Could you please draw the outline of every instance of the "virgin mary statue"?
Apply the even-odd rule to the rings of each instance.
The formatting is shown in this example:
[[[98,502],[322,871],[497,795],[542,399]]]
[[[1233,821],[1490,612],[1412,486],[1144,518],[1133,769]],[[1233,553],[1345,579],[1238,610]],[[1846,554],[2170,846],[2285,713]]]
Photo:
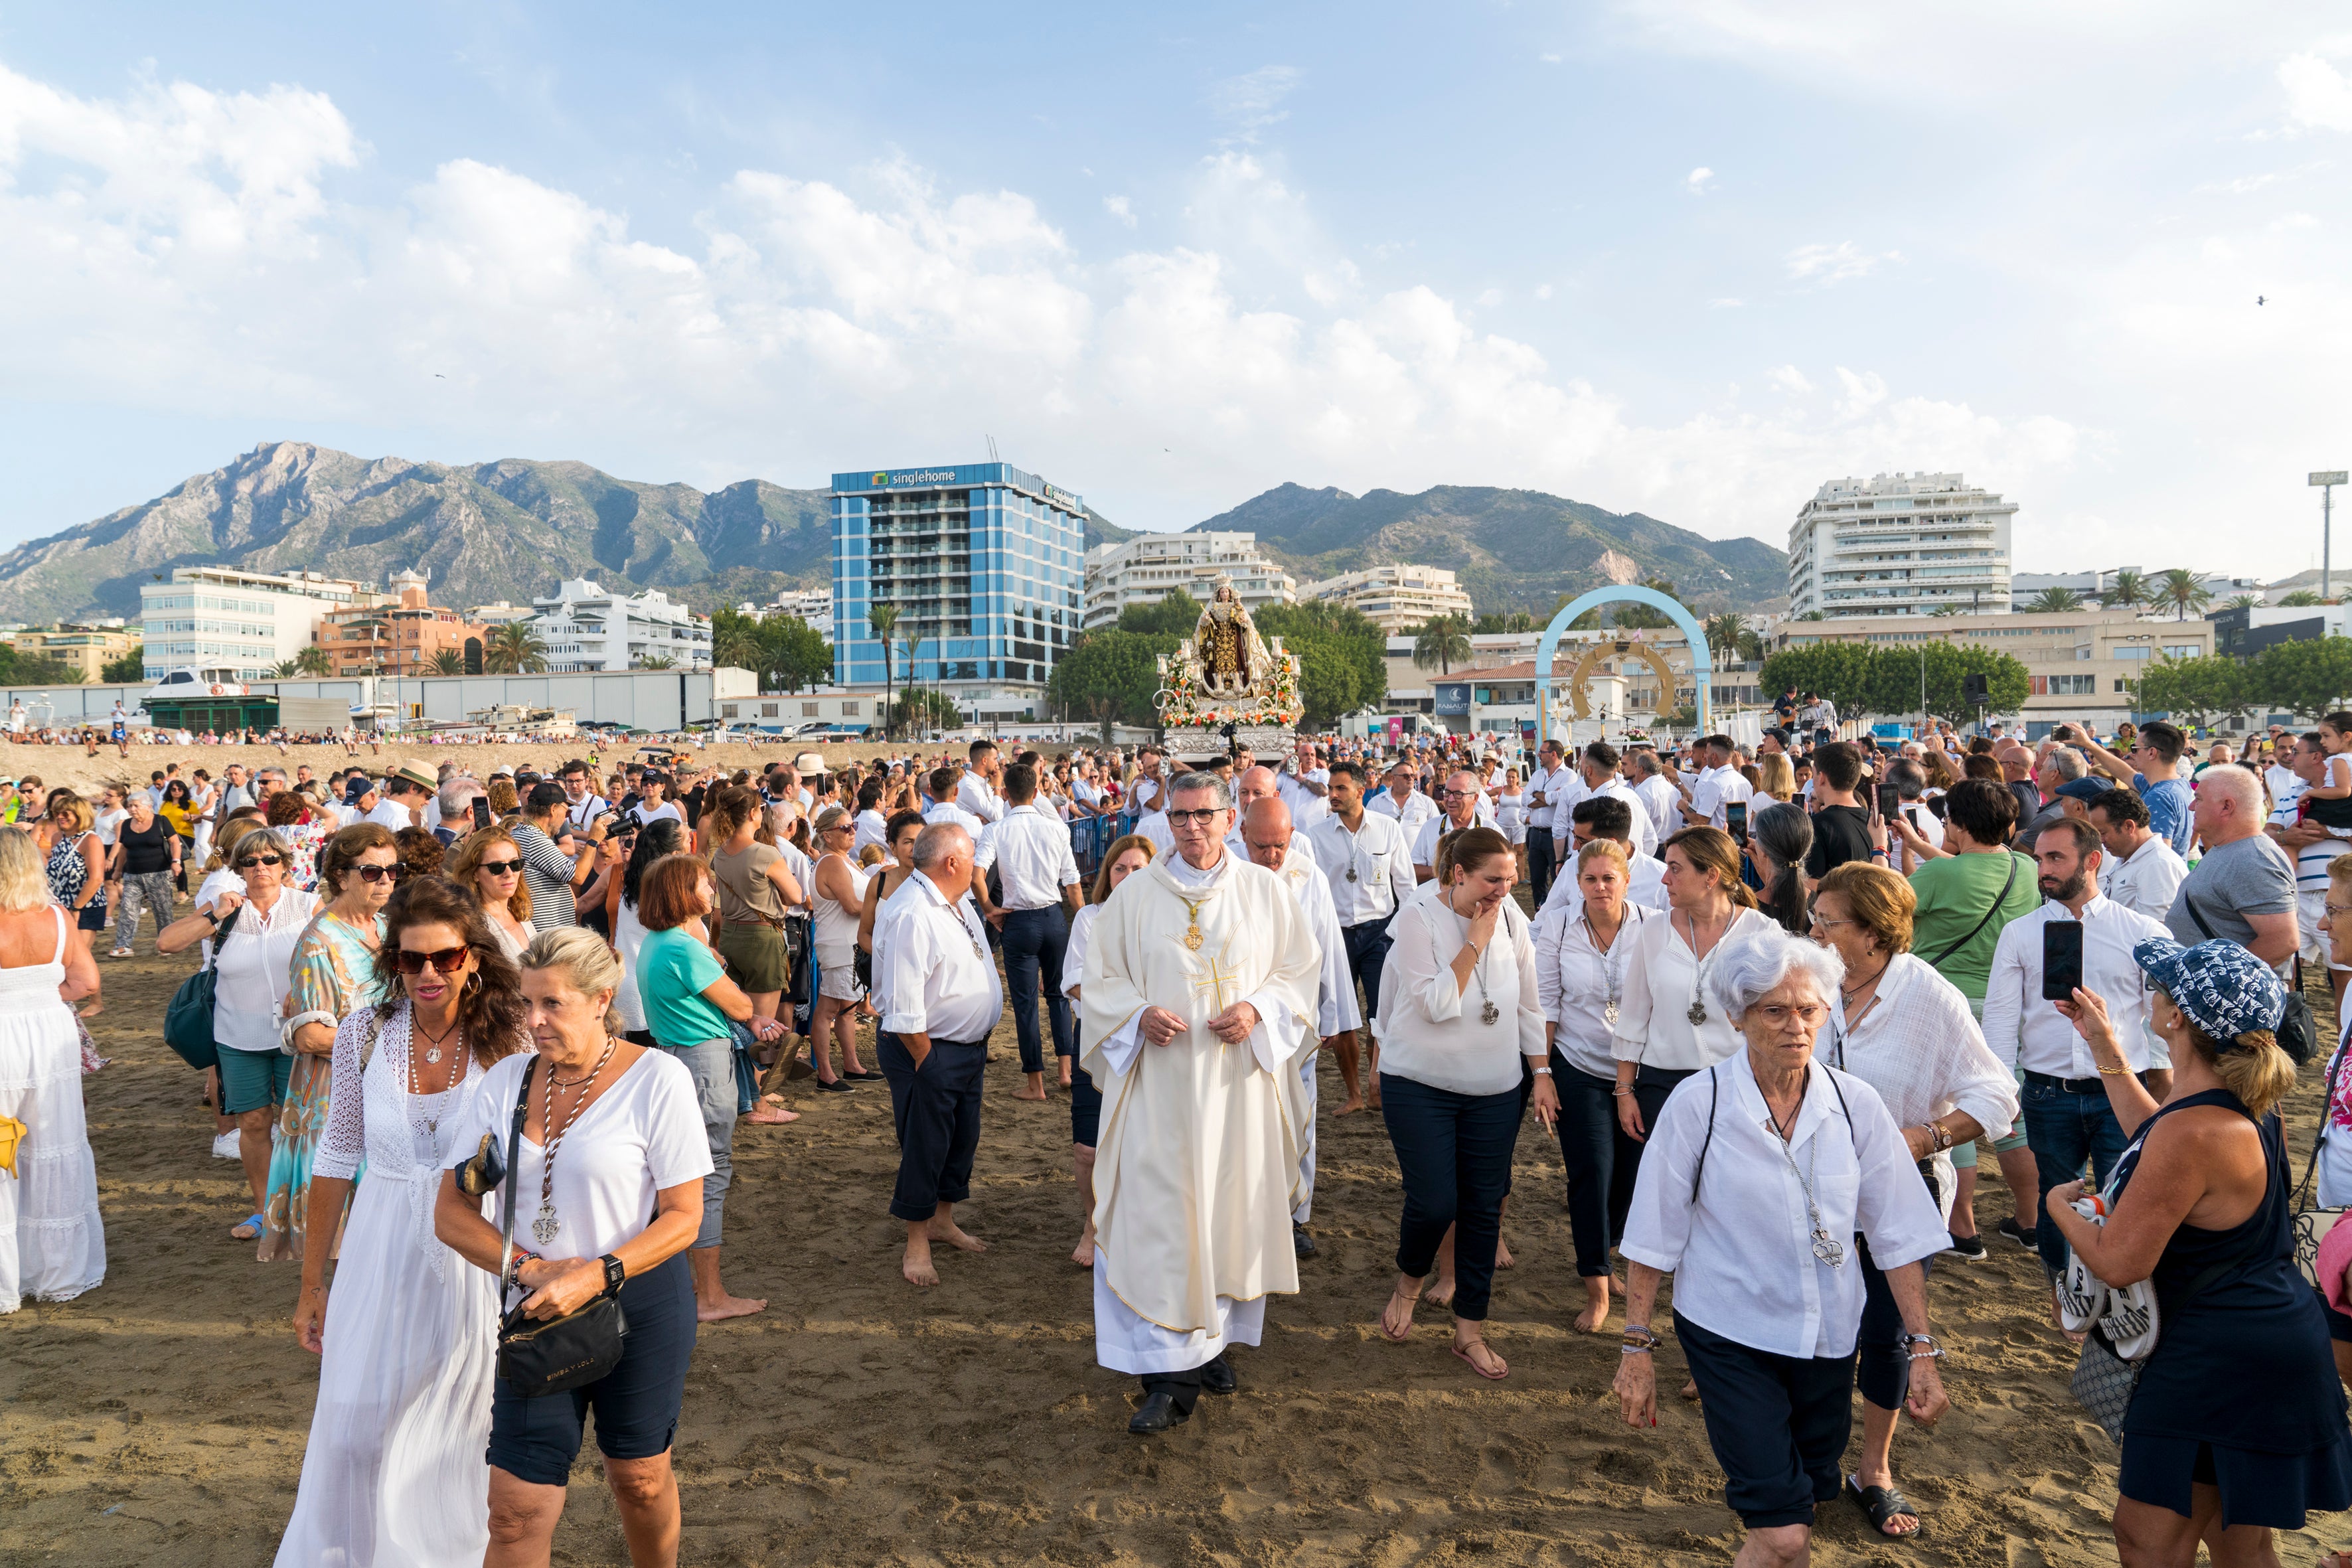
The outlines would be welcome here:
[[[1221,582],[1196,623],[1195,647],[1206,689],[1214,694],[1238,696],[1253,691],[1271,673],[1271,653],[1255,627],[1248,612],[1229,583]]]

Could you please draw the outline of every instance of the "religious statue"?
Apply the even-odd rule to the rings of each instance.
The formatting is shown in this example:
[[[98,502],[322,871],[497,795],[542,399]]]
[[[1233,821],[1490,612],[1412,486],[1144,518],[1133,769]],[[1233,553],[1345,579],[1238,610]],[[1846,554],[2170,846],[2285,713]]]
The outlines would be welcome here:
[[[1230,584],[1221,581],[1196,623],[1194,647],[1205,691],[1217,695],[1238,696],[1255,690],[1272,668],[1272,656],[1255,626],[1248,612]]]

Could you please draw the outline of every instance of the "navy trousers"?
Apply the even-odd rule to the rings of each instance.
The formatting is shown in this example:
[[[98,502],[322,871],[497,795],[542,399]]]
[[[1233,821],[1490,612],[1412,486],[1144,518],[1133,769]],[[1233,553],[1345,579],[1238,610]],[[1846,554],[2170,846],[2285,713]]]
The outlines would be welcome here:
[[[1504,1198],[1509,1191],[1511,1160],[1521,1118],[1522,1098],[1518,1086],[1492,1095],[1468,1095],[1439,1089],[1385,1071],[1380,1076],[1381,1108],[1402,1176],[1403,1202],[1397,1264],[1401,1274],[1422,1278],[1430,1272],[1448,1226],[1454,1227],[1455,1318],[1480,1322],[1487,1317]]]
[[[1675,1314],[1675,1333],[1698,1391],[1710,1445],[1726,1476],[1725,1500],[1750,1530],[1813,1522],[1816,1504],[1834,1500],[1842,1491],[1841,1461],[1851,1433],[1854,1356],[1801,1359],[1761,1351],[1728,1339]]]
[[[1343,928],[1342,933],[1349,972],[1361,987],[1363,995],[1362,1015],[1367,1027],[1375,1020],[1384,961],[1391,946],[1387,919],[1379,919]]]
[[[986,1042],[933,1041],[931,1050],[919,1068],[898,1035],[877,1032],[877,1055],[889,1089],[901,1157],[889,1213],[899,1220],[913,1221],[930,1219],[940,1204],[968,1199],[979,1134]]]
[[[1624,1133],[1615,1115],[1615,1079],[1601,1079],[1570,1067],[1557,1050],[1550,1058],[1559,1104],[1557,1133],[1566,1170],[1567,1193],[1577,1274],[1581,1278],[1599,1278],[1611,1274],[1610,1248],[1621,1241],[1633,1194],[1642,1146]]]
[[[1002,928],[1002,956],[1024,1073],[1045,1070],[1037,1008],[1041,975],[1057,1057],[1071,1057],[1075,1051],[1070,1003],[1063,993],[1063,966],[1069,928],[1059,905],[1007,913]]]

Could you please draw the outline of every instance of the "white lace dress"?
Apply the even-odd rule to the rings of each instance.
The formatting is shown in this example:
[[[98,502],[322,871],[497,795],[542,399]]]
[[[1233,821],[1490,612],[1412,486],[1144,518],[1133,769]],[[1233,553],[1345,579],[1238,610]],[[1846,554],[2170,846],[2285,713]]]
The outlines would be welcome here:
[[[23,1121],[27,1129],[17,1148],[15,1177],[0,1173],[0,1313],[16,1311],[25,1297],[58,1301],[70,1299],[102,1283],[105,1270],[104,1237],[82,1100],[80,1037],[72,1010],[60,997],[68,929],[63,912],[53,910],[57,923],[57,952],[47,963],[0,969],[0,1116]]]
[[[324,1322],[320,1387],[293,1514],[276,1556],[280,1568],[331,1563],[352,1568],[427,1568],[480,1561],[488,1547],[488,1443],[495,1360],[497,1294],[494,1278],[457,1256],[433,1234],[432,1213],[442,1171],[462,1157],[451,1145],[456,1129],[467,1123],[486,1074],[472,1062],[457,1086],[438,1095],[410,1095],[411,1011],[404,1001],[389,1016],[362,1076],[361,1059],[374,1009],[364,1008],[342,1021],[333,1048],[330,1113],[312,1177],[349,1179],[365,1155],[368,1179],[355,1189]]]

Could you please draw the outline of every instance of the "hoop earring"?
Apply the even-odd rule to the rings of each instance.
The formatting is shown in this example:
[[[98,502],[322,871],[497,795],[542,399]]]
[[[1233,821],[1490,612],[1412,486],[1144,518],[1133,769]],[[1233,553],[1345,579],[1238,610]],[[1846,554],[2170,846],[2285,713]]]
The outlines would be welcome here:
[[[480,971],[477,970],[468,975],[461,989],[461,994],[469,994],[478,990],[481,983]]]

